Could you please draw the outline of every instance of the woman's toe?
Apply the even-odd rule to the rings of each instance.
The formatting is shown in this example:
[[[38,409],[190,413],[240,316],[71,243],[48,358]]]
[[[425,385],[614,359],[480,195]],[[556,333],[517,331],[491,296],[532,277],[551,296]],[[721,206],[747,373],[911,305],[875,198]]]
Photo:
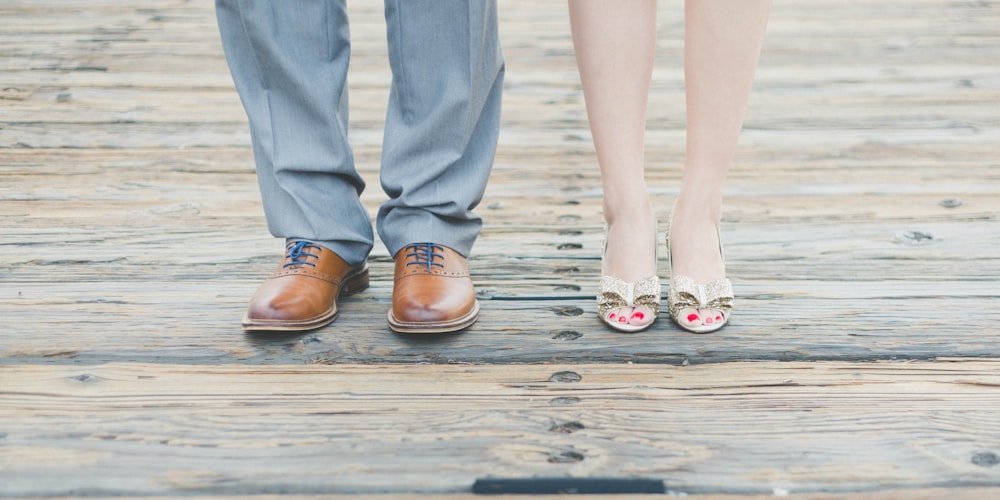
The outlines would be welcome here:
[[[629,323],[634,326],[644,326],[650,324],[655,318],[651,309],[644,307],[635,307],[630,317]]]
[[[703,324],[702,317],[697,309],[682,309],[678,314],[680,321],[689,326],[694,327],[700,326]]]
[[[723,323],[725,318],[721,311],[713,309],[709,310],[706,310],[705,313],[710,320],[711,318],[711,324],[716,324]]]
[[[624,324],[628,324],[633,313],[632,308],[623,307],[611,310],[607,317],[610,322]]]

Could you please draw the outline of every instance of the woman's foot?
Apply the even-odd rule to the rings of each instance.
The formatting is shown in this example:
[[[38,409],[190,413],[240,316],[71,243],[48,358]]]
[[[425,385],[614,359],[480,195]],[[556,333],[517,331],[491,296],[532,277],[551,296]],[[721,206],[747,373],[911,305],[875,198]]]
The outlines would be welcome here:
[[[642,330],[654,322],[659,312],[660,288],[656,270],[656,221],[649,209],[630,216],[617,216],[609,217],[602,260],[602,276],[601,289],[598,299],[598,312],[602,320],[615,329],[632,332]]]
[[[698,333],[705,333],[719,329],[728,321],[733,301],[731,283],[725,277],[725,268],[718,226],[718,218],[701,208],[689,209],[679,201],[674,210],[667,242],[671,266],[671,288],[668,299],[671,315],[677,324],[686,330]]]

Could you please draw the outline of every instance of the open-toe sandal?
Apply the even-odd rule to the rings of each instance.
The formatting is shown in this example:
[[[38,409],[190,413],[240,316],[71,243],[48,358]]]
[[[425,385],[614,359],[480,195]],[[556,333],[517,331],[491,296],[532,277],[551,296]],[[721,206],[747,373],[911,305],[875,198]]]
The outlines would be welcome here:
[[[631,282],[627,282],[619,278],[606,275],[603,269],[603,263],[606,256],[608,232],[608,226],[604,228],[604,242],[602,254],[602,275],[599,294],[597,296],[597,311],[601,320],[613,329],[623,332],[632,333],[646,329],[654,323],[660,311],[661,289],[659,279],[656,274]],[[639,325],[634,325],[629,322],[631,318],[622,318],[615,312],[622,308],[633,308],[636,307],[646,307],[652,312],[652,319],[647,323]],[[658,242],[654,229],[653,243],[655,248]],[[654,250],[654,263],[656,253]]]
[[[690,277],[683,275],[673,275],[672,270],[670,244],[670,233],[668,228],[666,239],[668,258],[668,269],[670,269],[670,285],[667,296],[667,302],[669,314],[676,324],[683,329],[693,333],[709,333],[719,330],[728,323],[734,305],[734,294],[730,280],[724,277],[706,284],[698,284]],[[693,309],[718,311],[718,316],[712,319],[713,323],[706,323],[705,318],[701,318],[701,325],[694,326],[681,319],[680,314]],[[725,261],[722,248],[721,232],[716,225],[716,232],[719,239],[719,253],[723,260],[723,267]],[[682,318],[690,321],[699,318]]]

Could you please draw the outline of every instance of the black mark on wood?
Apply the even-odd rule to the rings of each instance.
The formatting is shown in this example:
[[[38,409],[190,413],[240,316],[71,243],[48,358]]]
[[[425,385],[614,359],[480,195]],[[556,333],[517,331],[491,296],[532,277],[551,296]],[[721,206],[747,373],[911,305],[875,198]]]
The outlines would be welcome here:
[[[574,421],[570,422],[558,423],[552,425],[549,429],[550,432],[563,433],[567,433],[567,434],[576,432],[585,428],[583,424],[579,422]]]
[[[666,484],[661,480],[638,478],[565,477],[547,478],[532,477],[534,478],[481,478],[476,480],[473,486],[473,493],[485,495],[512,495],[516,494],[539,495],[556,495],[635,494],[639,493],[654,494],[667,494]]]
[[[910,241],[920,243],[925,241],[929,241],[933,240],[933,236],[929,233],[922,232],[916,231],[912,231],[903,234],[903,238]]]
[[[578,316],[583,314],[583,310],[581,308],[573,306],[556,306],[548,308],[558,316]]]
[[[571,371],[560,371],[551,375],[548,381],[552,382],[565,383],[573,383],[578,382],[582,380],[582,376],[575,372]]]
[[[574,463],[582,461],[586,458],[583,454],[573,451],[564,451],[557,454],[553,454],[549,456],[548,461],[550,463]]]
[[[584,335],[576,331],[568,330],[563,330],[555,333],[551,338],[557,340],[564,340],[569,341],[576,340]]]
[[[556,397],[549,401],[549,405],[554,406],[569,406],[577,404],[582,400],[577,397]]]
[[[995,453],[991,452],[981,452],[974,455],[971,460],[972,463],[978,466],[985,467],[992,467],[1000,463],[1000,458]]]

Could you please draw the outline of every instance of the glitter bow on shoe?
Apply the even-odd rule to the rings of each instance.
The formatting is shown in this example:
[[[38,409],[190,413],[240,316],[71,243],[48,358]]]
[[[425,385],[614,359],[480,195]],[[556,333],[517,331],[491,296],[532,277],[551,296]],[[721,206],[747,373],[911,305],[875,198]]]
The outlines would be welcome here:
[[[709,333],[720,329],[728,323],[734,304],[734,295],[731,281],[724,277],[706,284],[699,284],[687,275],[673,275],[672,255],[670,243],[670,233],[669,228],[666,237],[668,269],[670,270],[671,281],[667,297],[668,312],[676,324],[685,330],[694,333]],[[719,311],[722,320],[705,323],[702,317],[702,324],[697,326],[691,325],[690,321],[682,321],[679,315],[681,311],[688,309],[707,309]],[[725,268],[725,261],[720,228],[716,225],[715,230],[718,242],[718,252]],[[676,201],[671,216],[671,225],[673,220],[673,214],[676,210]]]
[[[657,319],[660,310],[661,294],[661,286],[657,275],[648,276],[632,282],[627,282],[617,277],[609,276],[604,274],[604,257],[606,256],[609,227],[605,224],[604,231],[604,240],[602,256],[602,274],[599,292],[597,296],[597,312],[602,321],[616,330],[629,333],[637,332],[647,328]],[[628,322],[620,322],[618,318],[611,318],[610,314],[616,309],[628,307],[646,307],[652,312],[652,319],[647,323],[639,325],[634,325]],[[656,235],[654,222],[653,232],[654,260],[654,268],[657,254],[658,239]]]
[[[667,299],[669,312],[672,318],[678,320],[680,311],[687,309],[707,309],[718,310],[722,316],[721,323],[704,324],[700,327],[683,327],[695,333],[707,333],[718,329],[725,325],[728,320],[734,304],[734,295],[731,282],[725,277],[707,284],[697,284],[690,277],[682,275],[672,277]]]
[[[658,315],[660,308],[660,300],[661,288],[657,276],[646,277],[635,282],[626,282],[616,277],[602,276],[601,289],[598,300],[598,312],[603,318],[614,309],[625,307],[646,307],[653,311],[654,316]]]

